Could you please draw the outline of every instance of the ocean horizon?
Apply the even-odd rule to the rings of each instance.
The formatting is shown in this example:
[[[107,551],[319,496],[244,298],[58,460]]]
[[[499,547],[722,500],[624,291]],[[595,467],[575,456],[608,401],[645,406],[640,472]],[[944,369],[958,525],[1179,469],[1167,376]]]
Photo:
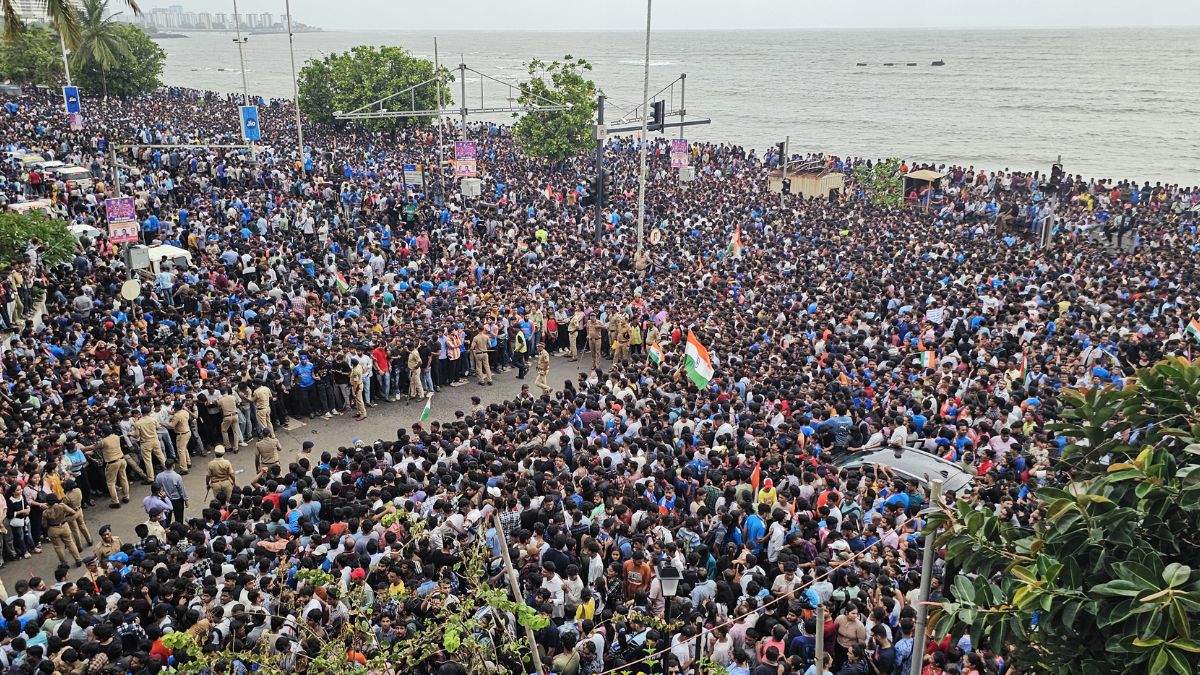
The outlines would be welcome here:
[[[992,170],[1047,170],[1060,154],[1067,172],[1089,177],[1200,185],[1200,144],[1193,112],[1200,107],[1200,90],[1194,83],[1195,64],[1200,62],[1200,27],[1018,28],[986,28],[742,30],[666,30],[653,32],[651,47],[651,92],[686,74],[687,119],[710,118],[713,124],[686,128],[689,140],[727,142],[763,150],[789,137],[792,151],[871,157],[897,156],[912,161],[959,164]],[[460,61],[500,81],[516,82],[530,58],[555,59],[569,53],[593,63],[592,78],[608,96],[608,121],[631,114],[641,100],[643,35],[640,31],[412,31],[326,30],[294,34],[297,64],[360,44],[401,45],[420,57],[433,59],[433,38],[438,38],[440,63],[452,68]],[[187,38],[160,40],[168,55],[163,83],[221,91],[241,91],[237,49],[222,32],[183,33]],[[250,92],[269,97],[292,97],[287,34],[255,34],[245,46]],[[484,77],[482,99],[495,106],[511,94],[508,87]],[[467,106],[479,106],[481,78],[467,73]],[[679,86],[664,93],[670,111],[678,108]],[[510,122],[509,116],[474,118]]]

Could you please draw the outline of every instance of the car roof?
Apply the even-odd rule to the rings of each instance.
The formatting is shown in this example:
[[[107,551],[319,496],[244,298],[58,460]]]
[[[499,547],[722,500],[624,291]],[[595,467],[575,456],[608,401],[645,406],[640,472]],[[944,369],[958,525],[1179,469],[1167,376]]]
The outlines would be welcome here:
[[[929,474],[929,480],[942,479],[944,491],[960,492],[972,484],[974,477],[958,465],[919,449],[910,447],[902,448],[885,447],[877,449],[843,455],[834,460],[835,466],[853,468],[865,465],[874,465],[887,466],[905,478],[913,478],[924,484],[929,485],[922,475]]]

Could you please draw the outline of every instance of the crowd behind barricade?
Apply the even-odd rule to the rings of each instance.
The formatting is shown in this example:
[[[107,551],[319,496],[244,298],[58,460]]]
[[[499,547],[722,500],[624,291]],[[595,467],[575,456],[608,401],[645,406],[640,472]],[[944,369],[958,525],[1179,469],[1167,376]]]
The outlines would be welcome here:
[[[664,140],[651,145],[646,226],[660,242],[636,252],[637,139],[612,139],[604,155],[614,177],[596,241],[588,156],[553,165],[522,154],[505,126],[472,124],[467,135],[478,143],[484,196],[466,203],[438,173],[438,129],[418,126],[391,134],[307,124],[303,151],[295,146],[290,101],[261,101],[264,145],[251,150],[198,146],[238,143],[236,97],[174,88],[136,99],[86,100],[83,129],[71,130],[56,98],[37,93],[12,100],[0,116],[0,190],[9,205],[44,197],[73,224],[96,227],[64,265],[45,265],[38,240],[0,282],[0,321],[5,329],[0,396],[0,542],[4,559],[32,556],[51,543],[61,566],[41,578],[8,580],[0,620],[0,664],[16,673],[154,673],[178,659],[162,636],[186,630],[206,652],[258,650],[299,673],[349,618],[348,593],[364,594],[372,633],[354,655],[365,660],[419,631],[436,630],[438,608],[473,584],[506,582],[464,578],[456,564],[482,539],[494,573],[502,560],[497,515],[527,602],[553,619],[535,638],[551,673],[694,673],[718,665],[734,675],[907,673],[912,657],[922,509],[930,500],[927,478],[889,469],[839,467],[838,459],[887,448],[937,456],[973,480],[943,500],[966,500],[1030,528],[1042,517],[1030,490],[1070,475],[1052,431],[1061,389],[1121,385],[1138,367],[1193,348],[1184,330],[1197,314],[1197,187],[1064,177],[949,166],[944,179],[900,209],[876,207],[851,176],[861,159],[816,157],[850,176],[847,192],[833,201],[769,194],[765,175],[781,158],[728,144],[692,144],[693,183],[678,182]],[[283,452],[274,431],[292,419],[349,414],[463,385],[480,388],[475,406],[452,419],[424,420],[379,441]],[[142,242],[178,246],[191,256],[142,275],[140,298],[121,297],[128,271],[105,223],[116,146],[122,194],[134,196]],[[1002,673],[1009,658],[958,634],[928,644],[924,673]],[[141,504],[148,518],[132,533],[91,532],[93,500],[117,509],[140,494],[129,481],[152,486]],[[534,370],[535,388],[506,401],[487,396],[494,372]],[[31,153],[88,169],[92,186],[67,183],[19,159]],[[513,616],[501,612],[476,635],[494,645],[523,635]],[[710,380],[682,366],[687,343],[703,345],[714,369]],[[212,500],[191,504],[181,476],[203,469]],[[548,383],[550,356],[580,361],[578,378]],[[258,474],[239,478],[224,454],[251,447]],[[439,652],[412,670],[457,674],[453,655]],[[674,598],[664,594],[660,567],[674,564],[683,576]],[[1040,249],[1033,234],[1056,217],[1058,244]],[[828,661],[814,667],[816,633],[824,632]],[[332,575],[328,585],[302,581],[312,568]],[[404,164],[424,164],[424,184],[414,184]],[[941,598],[941,561],[931,598]]]

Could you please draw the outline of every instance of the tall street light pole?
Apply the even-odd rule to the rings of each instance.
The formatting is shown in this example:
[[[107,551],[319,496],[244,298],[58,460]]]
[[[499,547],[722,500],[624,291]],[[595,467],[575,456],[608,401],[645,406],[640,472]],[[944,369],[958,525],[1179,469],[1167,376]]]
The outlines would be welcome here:
[[[637,253],[640,257],[643,250],[643,241],[645,217],[645,203],[648,137],[649,93],[650,56],[650,37],[652,0],[647,0],[643,95],[641,132],[638,211],[637,238]]]
[[[288,34],[294,97],[293,102],[295,110],[297,135],[298,139],[298,154],[302,163],[304,154],[304,143],[302,127],[301,114],[299,106],[297,72],[296,67],[294,49],[294,38],[292,28],[292,17],[290,9],[290,0],[285,0],[286,22],[286,26]]]
[[[235,41],[238,46],[239,58],[243,83],[244,100],[242,105],[250,105],[248,93],[248,85],[244,57],[244,44],[245,40],[242,36],[240,29],[240,17],[237,0],[233,0],[234,18],[236,33],[236,37]]]

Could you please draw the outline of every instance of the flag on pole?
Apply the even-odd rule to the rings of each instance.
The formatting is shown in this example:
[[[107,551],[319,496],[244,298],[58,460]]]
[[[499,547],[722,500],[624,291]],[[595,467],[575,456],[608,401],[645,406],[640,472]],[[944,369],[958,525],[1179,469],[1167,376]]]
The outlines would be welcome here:
[[[761,462],[756,462],[755,468],[753,470],[749,482],[752,487],[754,495],[757,496],[761,479]]]
[[[1027,354],[1022,353],[1020,361],[1020,380],[1023,384],[1026,380],[1029,372]]]
[[[339,270],[335,274],[335,282],[337,287],[340,292],[345,293],[349,292],[350,287],[344,275]]]
[[[424,407],[420,416],[420,421],[425,422],[430,417],[431,413],[431,409],[432,395],[427,397],[426,403]]]
[[[685,350],[685,367],[689,377],[697,387],[703,389],[712,379],[714,371],[707,349],[689,328]]]
[[[1190,322],[1186,329],[1186,333],[1198,342],[1200,342],[1200,320],[1193,318]]]
[[[934,368],[937,364],[937,357],[935,352],[931,351],[922,351],[920,357],[920,363],[923,368]]]
[[[554,193],[551,188],[550,184],[546,184],[544,193],[547,199],[550,200],[554,199]]]
[[[656,342],[649,344],[647,351],[648,356],[651,361],[656,364],[661,364],[664,356],[661,346]]]
[[[740,236],[740,226],[736,226],[735,230],[727,250],[727,255],[737,258],[739,258],[743,255],[744,247],[742,244]]]

